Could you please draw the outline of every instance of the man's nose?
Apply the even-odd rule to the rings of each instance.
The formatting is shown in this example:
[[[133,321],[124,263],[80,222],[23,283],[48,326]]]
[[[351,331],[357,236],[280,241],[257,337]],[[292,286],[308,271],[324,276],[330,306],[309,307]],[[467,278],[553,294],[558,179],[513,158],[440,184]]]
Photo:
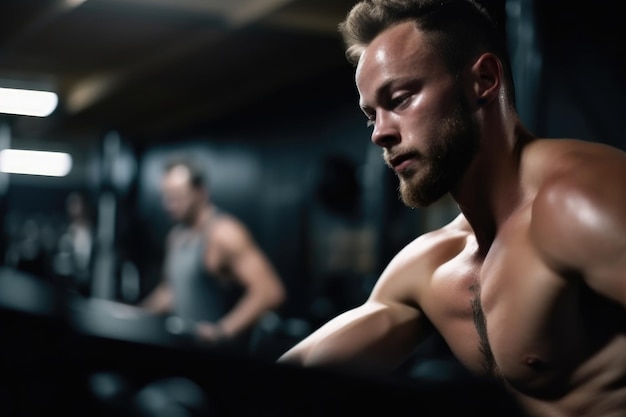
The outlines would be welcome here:
[[[392,146],[400,141],[400,135],[392,115],[387,112],[379,112],[374,123],[374,128],[371,137],[371,141],[378,146],[385,148]]]

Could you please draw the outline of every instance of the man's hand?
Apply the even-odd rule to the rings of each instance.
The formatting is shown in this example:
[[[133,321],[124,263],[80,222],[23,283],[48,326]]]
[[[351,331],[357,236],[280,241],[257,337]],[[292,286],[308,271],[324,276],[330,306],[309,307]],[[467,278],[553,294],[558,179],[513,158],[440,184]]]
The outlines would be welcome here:
[[[207,322],[196,323],[195,329],[195,333],[199,341],[206,343],[216,343],[228,339],[229,337],[222,327],[216,324]]]

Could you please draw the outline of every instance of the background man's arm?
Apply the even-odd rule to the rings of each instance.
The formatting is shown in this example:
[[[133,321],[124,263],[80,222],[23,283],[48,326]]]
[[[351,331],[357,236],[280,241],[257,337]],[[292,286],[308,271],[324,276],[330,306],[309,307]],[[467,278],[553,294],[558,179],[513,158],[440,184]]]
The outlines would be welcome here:
[[[154,314],[164,314],[172,310],[173,304],[173,295],[169,286],[165,281],[162,281],[140,302],[138,306],[145,309]]]
[[[217,324],[217,329],[209,324],[200,324],[198,328],[200,336],[208,340],[214,338],[234,336],[250,328],[267,312],[280,306],[285,298],[285,290],[279,277],[268,259],[254,241],[245,227],[236,220],[231,218],[220,221],[213,230],[212,242],[218,246],[226,259],[226,263],[233,276],[243,287],[244,291],[243,295],[234,306]]]

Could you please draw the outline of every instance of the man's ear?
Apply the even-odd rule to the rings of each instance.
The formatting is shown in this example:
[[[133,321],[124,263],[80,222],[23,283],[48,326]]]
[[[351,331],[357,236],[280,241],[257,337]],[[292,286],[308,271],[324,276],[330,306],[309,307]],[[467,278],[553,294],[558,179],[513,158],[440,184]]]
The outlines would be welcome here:
[[[476,103],[480,108],[497,98],[502,84],[503,76],[503,69],[502,64],[496,55],[489,53],[484,53],[480,55],[472,66],[471,71],[473,79],[473,92]]]

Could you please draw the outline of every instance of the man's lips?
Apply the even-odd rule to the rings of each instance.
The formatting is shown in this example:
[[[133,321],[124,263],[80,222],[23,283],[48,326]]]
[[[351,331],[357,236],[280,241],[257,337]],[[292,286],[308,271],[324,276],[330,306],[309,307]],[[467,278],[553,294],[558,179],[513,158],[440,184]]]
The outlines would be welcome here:
[[[406,154],[399,155],[392,158],[388,158],[387,163],[395,172],[399,173],[406,169],[409,165],[413,163],[415,160],[416,155],[412,153],[408,153]]]

